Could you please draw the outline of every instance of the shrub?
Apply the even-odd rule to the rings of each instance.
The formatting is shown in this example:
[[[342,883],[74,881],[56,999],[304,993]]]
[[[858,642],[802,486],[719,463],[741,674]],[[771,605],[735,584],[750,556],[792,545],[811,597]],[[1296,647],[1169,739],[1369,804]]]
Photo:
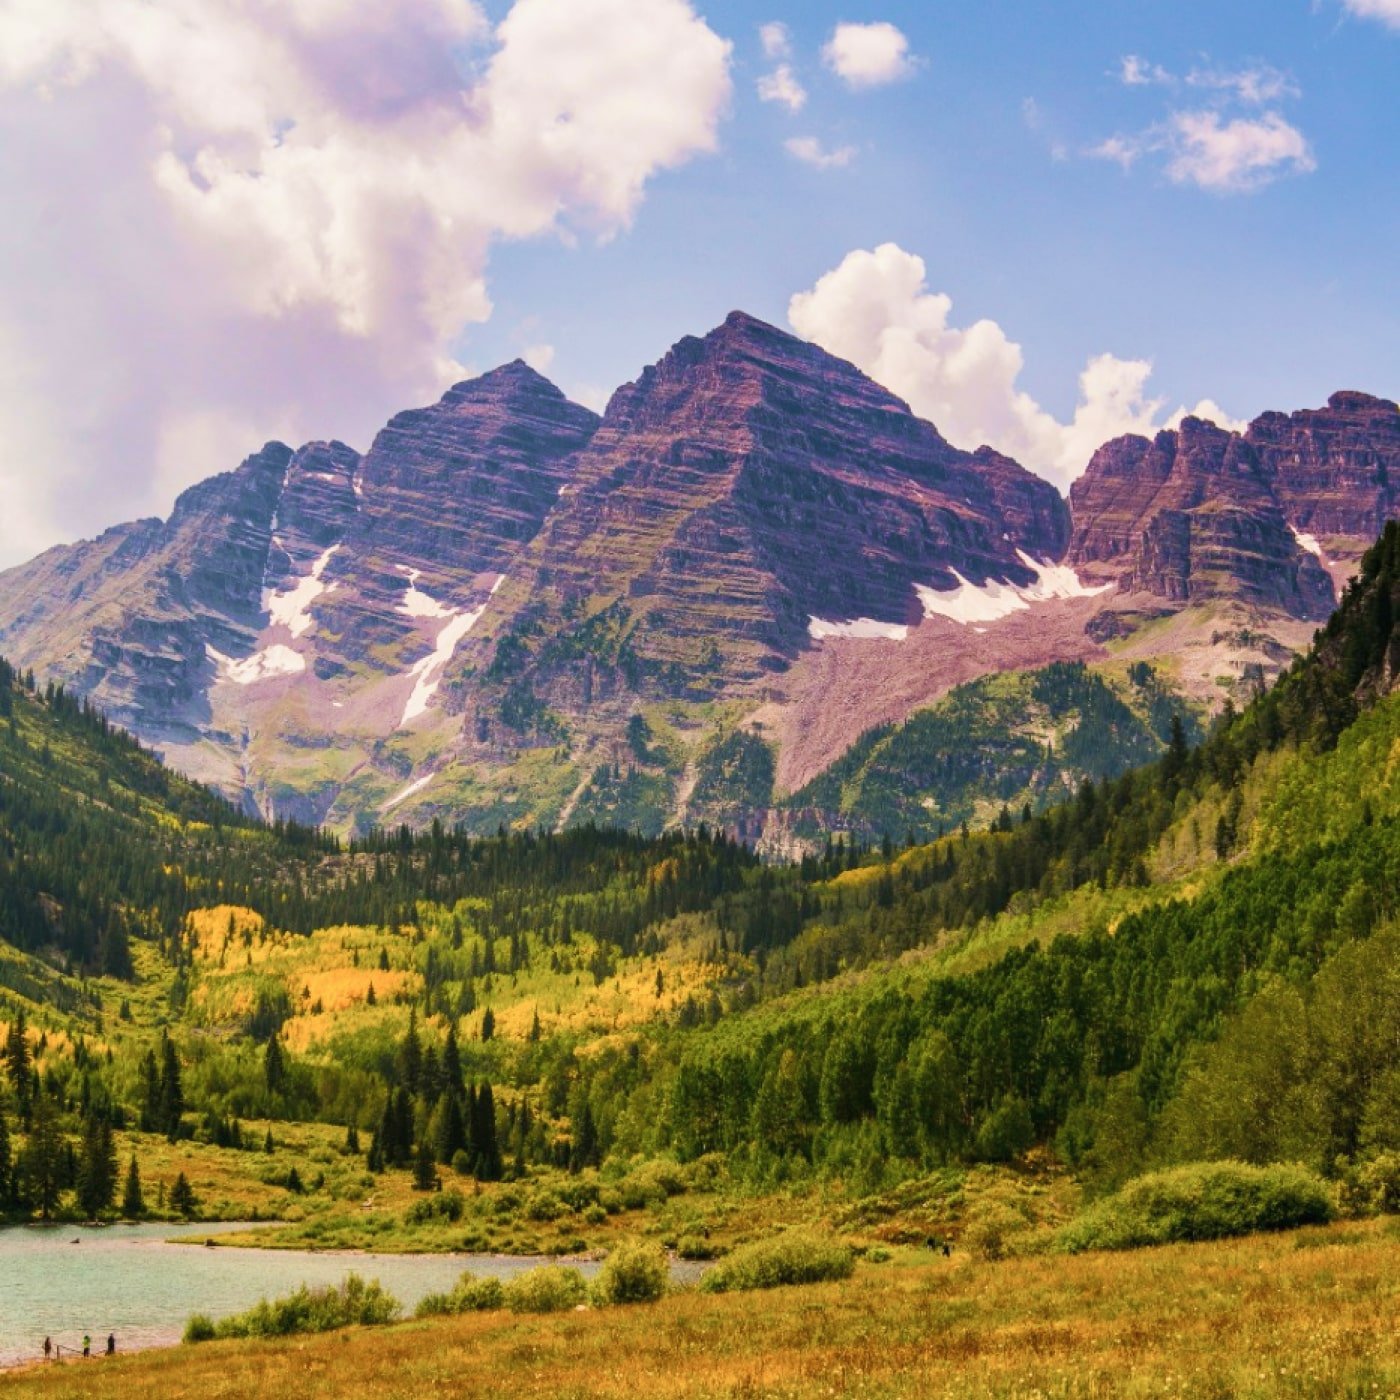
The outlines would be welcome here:
[[[687,1182],[681,1167],[674,1163],[657,1160],[644,1163],[629,1174],[619,1185],[622,1202],[631,1210],[663,1203],[667,1198],[685,1193]]]
[[[265,1298],[247,1312],[222,1319],[209,1330],[209,1319],[201,1316],[192,1317],[186,1327],[186,1341],[204,1341],[212,1338],[279,1337],[302,1333],[324,1332],[351,1325],[381,1325],[395,1321],[401,1314],[401,1305],[375,1281],[368,1282],[351,1273],[340,1287],[308,1288],[304,1285],[289,1296],[270,1302]]]
[[[217,1334],[215,1322],[205,1314],[195,1314],[190,1317],[186,1323],[183,1335],[183,1341],[187,1344],[194,1344],[214,1340]]]
[[[453,1155],[451,1165],[454,1171],[460,1175],[465,1176],[471,1175],[472,1169],[472,1159],[464,1149],[459,1149]]]
[[[608,1217],[606,1209],[599,1204],[595,1203],[586,1207],[583,1212],[583,1218],[586,1223],[592,1226],[597,1226],[605,1223]]]
[[[609,1254],[591,1289],[594,1301],[600,1304],[627,1304],[656,1301],[667,1292],[669,1272],[665,1254],[659,1245],[640,1241],[625,1242]]]
[[[1348,1172],[1343,1183],[1343,1204],[1351,1215],[1389,1214],[1400,1213],[1400,1152],[1382,1152]]]
[[[504,1286],[499,1278],[476,1278],[469,1273],[464,1273],[450,1292],[428,1295],[419,1302],[415,1315],[421,1317],[453,1315],[473,1311],[486,1311],[503,1308],[505,1299]]]
[[[702,1277],[699,1288],[707,1292],[746,1290],[849,1278],[854,1268],[854,1256],[850,1249],[839,1243],[799,1232],[789,1233],[743,1246],[735,1250]]]
[[[1326,1183],[1302,1166],[1289,1164],[1261,1167],[1230,1161],[1187,1165],[1134,1179],[1115,1194],[1092,1205],[1059,1233],[1058,1246],[1071,1253],[1089,1249],[1122,1249],[1181,1241],[1204,1240],[1328,1222],[1336,1212]]]
[[[543,1266],[518,1275],[504,1285],[503,1300],[506,1307],[516,1313],[544,1313],[565,1310],[586,1302],[588,1289],[583,1276],[577,1269],[558,1266]]]
[[[686,1260],[709,1260],[718,1256],[720,1251],[704,1234],[690,1233],[680,1237],[676,1246],[676,1252],[679,1257]]]
[[[466,1202],[461,1192],[454,1189],[436,1193],[413,1202],[405,1214],[406,1224],[416,1225],[442,1220],[453,1223],[459,1221],[464,1213]]]
[[[1023,1215],[999,1201],[988,1201],[979,1204],[970,1214],[962,1233],[962,1242],[971,1253],[987,1261],[996,1261],[1006,1258],[1012,1251],[1012,1244],[1015,1236],[1025,1231],[1028,1225]]]
[[[525,1206],[525,1215],[529,1220],[537,1222],[554,1222],[567,1212],[568,1208],[552,1191],[544,1190],[533,1195]]]

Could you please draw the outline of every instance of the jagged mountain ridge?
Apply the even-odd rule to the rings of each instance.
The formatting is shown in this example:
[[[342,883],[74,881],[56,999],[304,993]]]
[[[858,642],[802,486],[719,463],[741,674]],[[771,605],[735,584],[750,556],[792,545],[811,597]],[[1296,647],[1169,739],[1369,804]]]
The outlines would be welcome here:
[[[555,823],[647,807],[646,825],[706,817],[736,823],[734,801],[704,802],[722,788],[727,737],[739,733],[773,756],[745,771],[746,835],[761,832],[765,804],[809,781],[874,724],[898,722],[960,683],[1001,670],[1179,652],[1179,686],[1209,708],[1222,680],[1272,670],[1303,642],[1393,502],[1389,483],[1400,473],[1400,411],[1386,401],[1342,393],[1316,413],[1264,415],[1242,436],[1191,419],[1155,440],[1123,438],[1098,452],[1067,504],[1050,486],[989,449],[963,453],[850,364],[738,312],[706,337],[688,337],[614,397],[601,421],[519,361],[452,388],[438,404],[395,416],[362,458],[345,444],[269,445],[236,470],[186,491],[168,522],[139,521],[0,574],[0,648],[90,696],[178,765],[259,809],[350,828],[401,818]],[[1175,633],[1141,626],[1170,616]]]

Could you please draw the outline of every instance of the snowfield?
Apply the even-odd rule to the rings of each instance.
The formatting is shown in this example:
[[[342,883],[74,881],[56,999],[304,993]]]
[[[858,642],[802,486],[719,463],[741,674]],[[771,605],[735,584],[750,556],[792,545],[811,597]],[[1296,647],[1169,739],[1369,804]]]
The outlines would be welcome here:
[[[1018,549],[1017,556],[1036,576],[1034,583],[1022,586],[991,579],[980,585],[967,580],[956,570],[950,570],[958,581],[954,589],[938,590],[925,585],[915,586],[926,617],[941,616],[963,625],[995,622],[1014,613],[1051,600],[1090,597],[1113,589],[1113,583],[1090,587],[1084,584],[1071,567],[1040,562]]]
[[[300,674],[306,670],[306,658],[285,644],[274,644],[255,652],[243,660],[235,660],[206,643],[206,654],[215,663],[221,677],[239,685],[250,685],[280,676]]]
[[[809,615],[808,633],[813,639],[818,641],[828,638],[883,639],[899,642],[907,639],[909,631],[908,625],[887,623],[868,618],[861,618],[845,621],[828,621]]]
[[[303,636],[315,623],[308,609],[322,595],[334,591],[336,583],[323,583],[322,574],[340,545],[336,544],[324,551],[313,565],[310,573],[302,578],[290,589],[282,593],[270,592],[264,594],[263,606],[269,615],[270,625],[285,626],[294,639]]]
[[[399,609],[407,613],[410,607],[426,609],[410,614],[416,616],[449,618],[439,631],[432,651],[413,665],[409,671],[415,682],[401,718],[400,727],[404,727],[427,711],[430,702],[437,690],[442,675],[458,644],[466,637],[487,607],[487,601],[468,611],[459,612],[446,608],[412,586],[417,572],[405,570],[410,576],[410,589]],[[505,578],[503,574],[495,579],[488,596],[494,595]],[[425,611],[429,604],[437,611]],[[418,599],[409,602],[416,593]]]

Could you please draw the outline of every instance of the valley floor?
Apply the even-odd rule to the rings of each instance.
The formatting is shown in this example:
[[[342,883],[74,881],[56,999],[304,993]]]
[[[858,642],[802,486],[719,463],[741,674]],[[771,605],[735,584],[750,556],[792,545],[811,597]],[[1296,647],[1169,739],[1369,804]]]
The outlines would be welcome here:
[[[861,1267],[848,1283],[714,1297],[685,1292],[656,1305],[535,1317],[493,1313],[277,1342],[215,1343],[0,1376],[0,1397],[198,1397],[202,1400],[450,1396],[583,1397],[925,1397],[1298,1397],[1308,1400],[1400,1394],[1400,1231],[1394,1221],[1342,1225],[1217,1243],[1075,1257],[1047,1256],[986,1264],[958,1254],[949,1262],[918,1251]]]

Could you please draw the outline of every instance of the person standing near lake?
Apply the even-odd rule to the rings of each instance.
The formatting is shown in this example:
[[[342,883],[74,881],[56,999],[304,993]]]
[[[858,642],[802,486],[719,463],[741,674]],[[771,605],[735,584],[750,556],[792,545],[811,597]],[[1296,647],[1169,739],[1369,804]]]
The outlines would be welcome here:
[[[43,1343],[43,1353],[45,1361],[51,1360],[53,1344],[50,1336],[46,1336]]]
[[[109,1333],[106,1346],[106,1355],[110,1357],[115,1355],[116,1347],[116,1342],[114,1333]]]
[[[89,1358],[91,1353],[91,1340],[89,1335],[85,1333],[82,1340],[82,1354],[84,1358]]]

